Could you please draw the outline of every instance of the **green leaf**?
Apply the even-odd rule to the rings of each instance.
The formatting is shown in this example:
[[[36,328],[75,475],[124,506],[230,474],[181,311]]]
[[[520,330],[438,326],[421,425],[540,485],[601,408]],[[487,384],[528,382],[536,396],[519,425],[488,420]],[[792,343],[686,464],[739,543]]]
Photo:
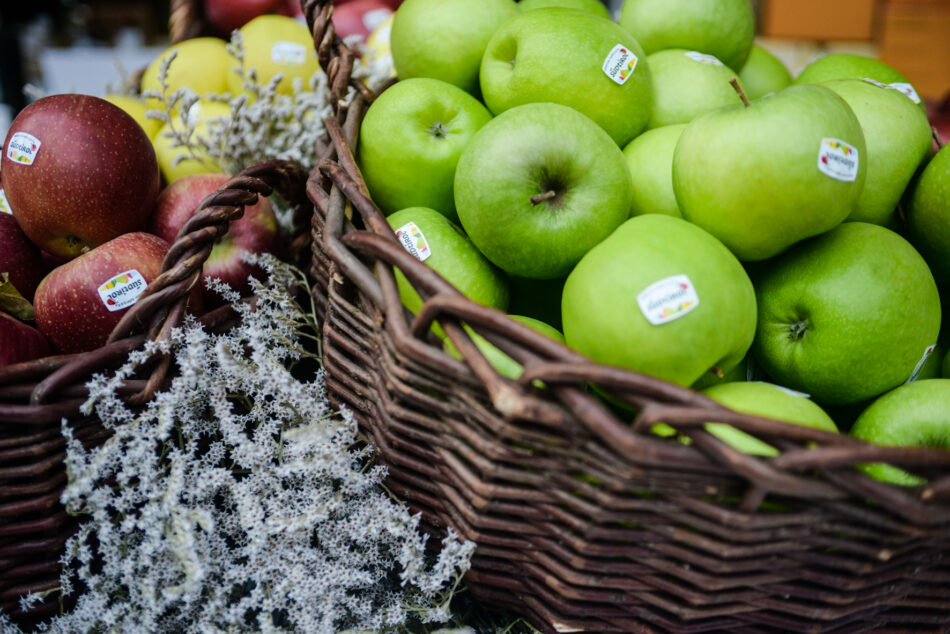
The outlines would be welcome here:
[[[9,314],[23,321],[33,321],[35,318],[33,307],[30,301],[23,297],[11,281],[10,282],[8,272],[0,273],[0,310]]]

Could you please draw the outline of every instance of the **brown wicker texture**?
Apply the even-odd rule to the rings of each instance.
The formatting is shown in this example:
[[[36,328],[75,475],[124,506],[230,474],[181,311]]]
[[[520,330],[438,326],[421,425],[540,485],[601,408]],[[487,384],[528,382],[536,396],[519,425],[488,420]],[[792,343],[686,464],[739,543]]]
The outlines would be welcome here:
[[[950,625],[950,451],[872,447],[852,438],[732,412],[693,391],[638,374],[597,365],[498,312],[470,302],[440,276],[404,251],[369,197],[352,153],[367,98],[360,93],[328,120],[324,158],[309,179],[308,193],[316,209],[313,222],[313,294],[323,313],[324,360],[331,401],[352,410],[389,470],[389,485],[439,532],[449,526],[478,545],[466,583],[480,598],[522,613],[543,631],[864,631],[875,628],[941,631]],[[346,85],[349,54],[328,25],[329,0],[304,0],[305,10],[333,85]],[[780,457],[765,459],[738,452],[703,430],[703,421],[727,422],[781,449]],[[464,321],[526,367],[520,381],[507,380],[494,372],[459,325]],[[879,460],[906,467],[930,479],[929,486],[905,489],[873,481],[856,471],[854,464]],[[416,317],[400,305],[392,269],[397,266],[428,301]],[[591,383],[609,391],[639,412],[631,421],[623,419],[589,394]],[[452,359],[424,334],[436,318],[466,361]],[[693,440],[689,446],[654,436],[645,431],[659,420],[671,424]]]
[[[76,526],[59,501],[67,479],[64,466],[65,442],[61,432],[61,420],[66,419],[76,435],[88,446],[103,442],[108,434],[96,418],[81,415],[79,408],[86,395],[85,384],[92,374],[120,366],[131,351],[142,347],[146,340],[162,341],[182,322],[189,293],[198,279],[215,240],[227,232],[230,221],[242,216],[244,208],[276,190],[293,205],[310,209],[305,193],[306,171],[294,162],[269,160],[243,171],[202,202],[200,209],[182,229],[164,261],[161,275],[154,280],[113,331],[108,344],[91,352],[50,357],[0,368],[0,572],[0,609],[26,624],[59,609],[57,601],[50,601],[26,615],[19,610],[18,599],[30,592],[38,592],[58,586],[59,562],[65,542]],[[171,356],[154,357],[139,374],[125,384],[121,392],[128,405],[145,404],[164,386],[173,369]],[[209,330],[221,330],[233,325],[237,313],[227,306],[203,315],[200,320]]]
[[[169,22],[168,26],[170,39],[173,44],[194,37],[205,34],[205,29],[201,0],[170,0]]]

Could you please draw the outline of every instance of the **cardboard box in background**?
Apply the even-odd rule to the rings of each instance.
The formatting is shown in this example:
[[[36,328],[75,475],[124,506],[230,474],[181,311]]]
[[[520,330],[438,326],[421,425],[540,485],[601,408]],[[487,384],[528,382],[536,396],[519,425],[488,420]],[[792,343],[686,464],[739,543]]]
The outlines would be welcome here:
[[[934,100],[942,99],[950,93],[950,0],[889,0],[884,7],[880,41],[880,59],[903,73],[913,84],[922,97]]]
[[[822,41],[837,40],[872,40],[875,36],[876,24],[881,10],[881,0],[759,0],[759,30],[761,35],[771,38],[785,38]]]

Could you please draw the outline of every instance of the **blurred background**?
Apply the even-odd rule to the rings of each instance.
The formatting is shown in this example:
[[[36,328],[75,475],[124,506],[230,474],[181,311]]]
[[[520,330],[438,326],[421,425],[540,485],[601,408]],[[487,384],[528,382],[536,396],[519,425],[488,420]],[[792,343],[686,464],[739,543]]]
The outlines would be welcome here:
[[[5,134],[12,117],[31,100],[43,94],[70,92],[103,95],[110,91],[121,92],[129,79],[168,45],[169,0],[3,0],[0,4],[0,133]],[[929,106],[931,117],[950,117],[950,0],[752,0],[757,15],[759,43],[783,60],[794,75],[819,55],[835,52],[856,53],[876,57],[893,66],[909,78]],[[618,12],[623,0],[607,0],[608,8]],[[227,0],[242,5],[249,0]]]

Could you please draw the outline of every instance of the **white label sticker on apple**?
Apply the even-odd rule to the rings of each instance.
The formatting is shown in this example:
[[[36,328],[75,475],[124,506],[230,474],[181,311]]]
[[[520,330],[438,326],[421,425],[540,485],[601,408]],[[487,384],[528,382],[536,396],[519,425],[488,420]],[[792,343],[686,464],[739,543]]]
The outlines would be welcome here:
[[[905,383],[911,383],[917,380],[925,364],[936,348],[936,344],[932,344],[926,348],[921,359],[917,363],[911,375]]]
[[[602,67],[605,74],[616,83],[622,85],[627,81],[634,71],[638,62],[637,56],[631,51],[621,44],[617,44],[609,53]]]
[[[821,140],[817,164],[820,171],[830,177],[843,182],[854,182],[857,178],[859,163],[859,154],[857,148],[841,140],[832,138],[825,138]]]
[[[885,89],[889,88],[888,84],[878,81],[874,79],[865,77],[863,81],[877,86],[881,88],[885,88]]]
[[[908,83],[900,82],[890,83],[888,87],[899,91],[904,94],[916,104],[921,104],[921,99],[912,85]]]
[[[135,303],[148,286],[147,282],[137,270],[129,270],[110,279],[97,289],[101,300],[108,310],[112,312],[127,308]]]
[[[0,213],[6,213],[12,215],[12,211],[7,200],[4,189],[0,188]]]
[[[405,249],[408,252],[420,261],[424,261],[433,254],[422,232],[414,222],[409,222],[396,230],[396,237]]]
[[[685,275],[677,275],[655,282],[638,294],[637,301],[641,311],[648,321],[654,325],[661,325],[680,318],[696,308],[699,304],[699,297],[690,279]]]
[[[273,44],[271,51],[271,58],[273,63],[281,65],[300,65],[304,64],[306,60],[307,48],[299,43],[286,41],[278,41]]]
[[[717,66],[723,66],[723,63],[719,59],[712,55],[702,53],[695,51],[689,51],[684,53],[685,56],[699,63]]]
[[[362,18],[363,24],[368,31],[372,32],[381,24],[392,15],[392,11],[387,8],[382,8],[369,11],[364,14]]]
[[[41,145],[41,141],[34,136],[24,132],[16,132],[12,136],[7,146],[6,154],[7,158],[17,163],[24,165],[32,165],[34,162]]]

